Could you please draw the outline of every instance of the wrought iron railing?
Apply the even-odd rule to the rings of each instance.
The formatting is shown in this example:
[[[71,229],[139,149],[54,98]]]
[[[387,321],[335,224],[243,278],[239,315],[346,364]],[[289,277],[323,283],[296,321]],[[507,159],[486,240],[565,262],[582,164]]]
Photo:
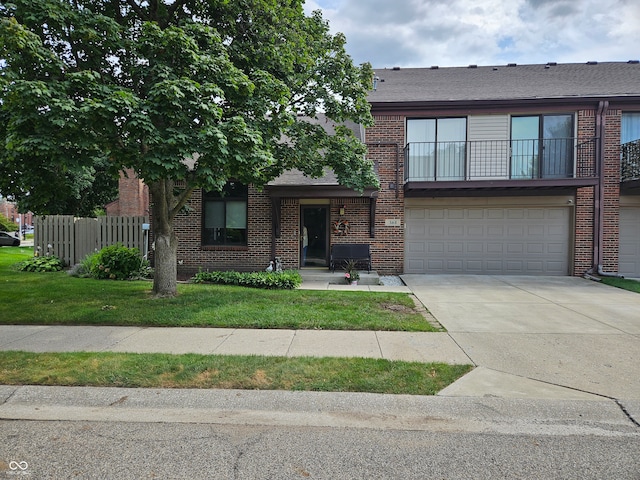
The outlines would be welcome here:
[[[621,182],[636,180],[640,179],[640,139],[620,145],[621,147]]]
[[[493,140],[448,142],[412,142],[405,146],[405,181],[465,181],[505,179],[514,180],[558,179],[567,178],[586,178],[595,177],[595,158],[597,138],[579,142],[575,137],[554,139]]]

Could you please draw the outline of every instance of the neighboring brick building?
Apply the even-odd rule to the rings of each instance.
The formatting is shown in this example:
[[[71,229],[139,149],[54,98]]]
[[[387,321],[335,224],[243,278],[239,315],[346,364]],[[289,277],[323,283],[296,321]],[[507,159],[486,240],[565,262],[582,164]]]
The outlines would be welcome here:
[[[138,178],[133,170],[130,169],[125,172],[121,172],[119,180],[119,195],[117,199],[105,206],[105,211],[108,216],[149,216],[149,193],[148,188],[143,181]]]
[[[185,212],[176,219],[179,270],[186,274],[202,269],[262,270],[277,256],[286,268],[327,267],[331,245],[339,242],[371,244],[373,268],[381,274],[418,273],[556,275],[580,275],[598,268],[640,278],[640,63],[590,63],[578,64],[516,65],[490,67],[403,69],[377,70],[370,98],[375,124],[364,133],[354,128],[367,145],[380,180],[380,189],[358,193],[339,186],[332,173],[316,181],[291,171],[270,183],[262,192],[231,183],[225,198],[196,191]]]

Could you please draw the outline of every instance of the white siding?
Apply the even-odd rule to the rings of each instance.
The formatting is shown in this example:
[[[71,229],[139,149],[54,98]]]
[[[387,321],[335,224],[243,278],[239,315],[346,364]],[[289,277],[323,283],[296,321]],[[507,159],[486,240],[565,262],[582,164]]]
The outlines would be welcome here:
[[[468,160],[468,176],[470,180],[495,179],[507,179],[509,172],[509,115],[476,115],[468,117],[468,139],[469,143]]]

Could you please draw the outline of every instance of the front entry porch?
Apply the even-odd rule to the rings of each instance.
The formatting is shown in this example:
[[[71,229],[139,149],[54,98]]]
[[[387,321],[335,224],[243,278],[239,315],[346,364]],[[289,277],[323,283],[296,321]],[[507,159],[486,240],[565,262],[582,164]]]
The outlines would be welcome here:
[[[355,288],[355,286],[348,285],[345,279],[343,271],[336,269],[336,272],[331,272],[328,268],[305,268],[298,271],[302,278],[304,283],[307,287],[312,284],[325,285],[325,289],[327,284],[332,285],[343,285],[347,287]],[[380,285],[379,274],[375,271],[367,272],[367,270],[359,270],[360,278],[358,281],[358,286]]]

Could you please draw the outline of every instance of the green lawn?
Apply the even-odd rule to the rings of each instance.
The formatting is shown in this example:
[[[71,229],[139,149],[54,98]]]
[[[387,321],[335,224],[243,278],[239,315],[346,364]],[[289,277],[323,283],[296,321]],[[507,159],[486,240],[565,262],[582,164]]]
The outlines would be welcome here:
[[[612,286],[638,293],[640,293],[640,282],[635,280],[615,278],[611,277],[602,277],[602,283]]]
[[[430,331],[435,330],[415,309],[409,295],[385,293],[289,290],[279,291],[252,289],[240,287],[185,284],[179,285],[179,297],[171,299],[157,299],[150,296],[151,284],[144,281],[122,282],[73,278],[63,272],[37,274],[20,272],[11,266],[32,255],[30,248],[1,248],[0,253],[0,280],[3,300],[0,304],[0,324],[27,324],[184,326]],[[472,369],[471,365],[426,364],[375,359],[196,355],[101,353],[37,353],[6,351],[0,353],[0,385],[64,385],[175,388],[221,388],[360,392],[433,395]]]
[[[145,280],[129,282],[72,278],[64,272],[48,273],[17,272],[12,265],[32,255],[31,249],[2,247],[0,251],[0,280],[3,300],[0,304],[0,324],[110,325],[195,327],[323,329],[436,331],[414,308],[413,300],[406,294],[394,293],[352,292],[296,290],[265,290],[231,286],[180,284],[177,298],[154,298],[150,296],[151,284]]]
[[[423,364],[412,362],[391,361],[379,359],[239,356],[97,353],[48,353],[0,352],[0,384],[13,385],[33,384],[40,385],[97,386],[155,388],[207,388],[362,392],[398,394],[433,395],[472,369],[470,365]]]

